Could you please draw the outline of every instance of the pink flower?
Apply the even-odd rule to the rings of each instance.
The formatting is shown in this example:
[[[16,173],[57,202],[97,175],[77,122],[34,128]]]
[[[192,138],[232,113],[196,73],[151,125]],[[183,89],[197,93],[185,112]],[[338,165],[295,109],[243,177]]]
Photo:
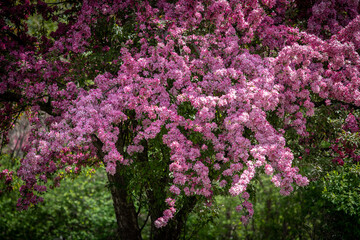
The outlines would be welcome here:
[[[157,228],[160,228],[166,226],[167,222],[163,217],[161,217],[157,219],[154,223]]]
[[[180,194],[180,189],[174,185],[173,184],[170,188],[170,191],[175,194],[178,195]]]
[[[171,207],[174,207],[175,205],[175,200],[171,198],[168,198],[165,200],[167,204]]]

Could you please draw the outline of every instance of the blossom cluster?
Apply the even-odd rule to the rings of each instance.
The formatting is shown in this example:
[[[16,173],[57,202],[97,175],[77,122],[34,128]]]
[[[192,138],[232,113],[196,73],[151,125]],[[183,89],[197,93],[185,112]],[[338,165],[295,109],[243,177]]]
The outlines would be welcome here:
[[[341,166],[343,166],[346,158],[351,159],[353,163],[356,163],[360,161],[360,156],[354,141],[349,141],[351,140],[345,139],[337,138],[333,144],[332,144],[331,148],[334,152],[336,157],[333,160],[333,162]],[[349,113],[342,128],[345,132],[346,131],[351,134],[358,133],[359,131],[358,119],[351,113]]]

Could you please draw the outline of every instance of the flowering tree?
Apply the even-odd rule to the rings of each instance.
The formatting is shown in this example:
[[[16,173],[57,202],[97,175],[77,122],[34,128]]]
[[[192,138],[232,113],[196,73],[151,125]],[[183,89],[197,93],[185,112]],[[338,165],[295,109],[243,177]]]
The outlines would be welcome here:
[[[188,214],[196,207],[211,205],[214,196],[222,194],[241,197],[238,209],[245,212],[241,220],[244,224],[253,213],[247,189],[256,175],[264,172],[272,177],[272,181],[284,196],[293,191],[293,185],[306,186],[309,179],[299,174],[299,169],[292,164],[295,150],[289,148],[288,141],[295,136],[308,137],[307,121],[318,112],[316,108],[340,103],[354,109],[360,105],[359,76],[360,23],[358,0],[313,0],[309,1],[275,0],[138,1],[134,0],[79,1],[33,1],[25,0],[18,3],[11,1],[1,3],[0,33],[1,69],[0,81],[1,131],[5,144],[8,132],[21,113],[25,113],[33,126],[18,175],[23,182],[18,207],[23,209],[42,201],[41,193],[60,184],[61,179],[72,173],[78,173],[88,166],[105,166],[112,195],[121,239],[141,239],[141,230],[150,218],[152,239],[177,239],[183,231]],[[146,209],[148,215],[144,224],[139,221],[140,209]],[[13,175],[5,169],[1,176],[6,176],[6,184],[10,183]],[[34,24],[35,15],[41,24]]]

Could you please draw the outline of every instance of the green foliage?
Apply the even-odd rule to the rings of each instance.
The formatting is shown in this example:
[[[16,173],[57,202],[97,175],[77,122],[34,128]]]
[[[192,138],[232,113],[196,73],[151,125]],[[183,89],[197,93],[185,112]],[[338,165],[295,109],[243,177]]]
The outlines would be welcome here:
[[[29,34],[33,36],[39,37],[44,36],[49,36],[52,31],[56,30],[57,26],[57,24],[53,21],[49,20],[45,20],[41,15],[35,14],[34,15],[30,16],[27,22],[29,29]]]
[[[323,197],[334,205],[338,211],[343,211],[347,214],[354,216],[360,217],[360,164],[352,165],[346,164],[346,165],[330,172],[323,178],[323,182],[324,188],[322,192]]]
[[[232,197],[219,196],[214,200],[215,204],[207,209],[207,211],[202,212],[199,214],[192,214],[189,219],[187,223],[188,228],[198,229],[192,232],[184,239],[206,239],[210,240],[225,239],[240,239],[242,233],[238,230],[242,227],[242,223],[240,221],[240,213],[236,212],[235,207],[239,204],[240,200]]]
[[[60,188],[57,188],[44,194],[45,202],[24,212],[19,212],[16,208],[16,200],[19,196],[15,191],[10,194],[0,196],[0,238],[6,240],[23,239],[110,239],[116,236],[116,220],[112,205],[112,201],[110,193],[106,187],[106,175],[104,169],[99,169],[95,174],[89,169],[73,180],[69,179],[63,180]]]

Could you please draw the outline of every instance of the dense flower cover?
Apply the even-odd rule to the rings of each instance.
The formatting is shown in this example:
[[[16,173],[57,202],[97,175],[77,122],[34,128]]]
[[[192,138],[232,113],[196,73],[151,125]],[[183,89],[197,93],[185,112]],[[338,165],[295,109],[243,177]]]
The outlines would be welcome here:
[[[144,149],[144,143],[161,135],[163,147],[171,150],[168,165],[172,178],[166,203],[169,207],[155,223],[157,227],[164,227],[176,212],[176,201],[180,195],[201,195],[211,200],[215,188],[224,188],[233,196],[239,196],[244,202],[237,209],[244,209],[249,213],[242,218],[243,223],[254,213],[246,189],[258,171],[272,176],[272,181],[284,196],[293,191],[293,185],[306,186],[309,180],[300,174],[297,167],[292,166],[293,154],[284,137],[284,132],[292,129],[302,136],[308,136],[305,119],[315,114],[314,96],[324,100],[328,106],[333,100],[360,107],[360,56],[360,17],[358,13],[358,0],[319,0],[309,7],[311,18],[296,20],[297,1],[287,0],[210,0],[148,1],[118,0],[106,1],[84,0],[81,4],[65,5],[63,10],[58,4],[24,1],[20,4],[1,3],[0,33],[1,69],[0,95],[1,103],[1,129],[4,136],[20,112],[26,111],[34,127],[18,174],[25,183],[20,189],[22,195],[17,207],[25,209],[43,199],[36,194],[46,191],[46,182],[51,179],[56,187],[62,178],[54,174],[61,169],[80,171],[83,166],[98,164],[103,161],[107,172],[114,175],[118,166],[132,165]],[[46,20],[58,24],[54,32],[36,37],[29,34],[26,19],[36,13]],[[126,125],[134,135],[124,149],[117,148],[117,143],[122,136],[121,126]],[[103,160],[99,155],[94,142],[100,140],[102,145]],[[350,115],[346,125],[352,132],[357,130]],[[104,24],[111,27],[110,33],[101,33]],[[90,56],[98,54],[100,60],[91,62]],[[47,118],[42,122],[40,112],[47,112]],[[277,121],[268,120],[271,112]]]

